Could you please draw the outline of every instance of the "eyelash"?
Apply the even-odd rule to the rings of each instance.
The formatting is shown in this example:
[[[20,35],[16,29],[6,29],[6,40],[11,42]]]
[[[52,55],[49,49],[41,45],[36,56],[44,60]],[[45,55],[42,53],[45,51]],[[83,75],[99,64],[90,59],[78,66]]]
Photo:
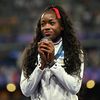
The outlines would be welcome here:
[[[52,25],[54,25],[56,23],[54,22],[48,22]],[[46,23],[41,23],[41,26],[44,26],[45,24]]]
[[[41,26],[45,25],[43,24],[45,23],[41,23]]]
[[[56,23],[54,22],[50,22],[51,25],[54,25]]]
[[[49,24],[53,26],[56,22],[52,21],[50,21]],[[46,23],[44,21],[43,23],[42,21],[41,26],[44,27]]]

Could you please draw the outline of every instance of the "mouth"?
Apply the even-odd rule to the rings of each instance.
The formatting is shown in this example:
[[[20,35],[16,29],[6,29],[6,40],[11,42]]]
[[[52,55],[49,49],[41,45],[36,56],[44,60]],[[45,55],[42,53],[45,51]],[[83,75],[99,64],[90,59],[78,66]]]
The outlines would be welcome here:
[[[51,36],[52,34],[52,32],[48,31],[44,32],[44,35],[47,36]]]
[[[50,37],[52,35],[49,34],[45,34],[46,37]]]

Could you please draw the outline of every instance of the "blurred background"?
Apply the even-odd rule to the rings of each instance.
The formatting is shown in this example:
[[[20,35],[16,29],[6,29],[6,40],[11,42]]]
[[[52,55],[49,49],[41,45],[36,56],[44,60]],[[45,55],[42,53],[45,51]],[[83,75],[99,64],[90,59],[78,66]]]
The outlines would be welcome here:
[[[80,100],[99,100],[100,96],[99,97],[100,83],[100,33],[100,0],[0,0],[0,100],[28,100],[30,99],[22,95],[19,85],[21,70],[19,66],[18,65],[18,60],[23,50],[27,45],[27,44],[31,42],[34,37],[35,30],[37,21],[38,21],[39,17],[42,13],[42,12],[46,6],[53,3],[60,4],[65,10],[65,11],[69,13],[70,17],[72,20],[78,37],[86,53],[87,59],[86,57],[85,69],[82,87],[80,91],[79,96]]]

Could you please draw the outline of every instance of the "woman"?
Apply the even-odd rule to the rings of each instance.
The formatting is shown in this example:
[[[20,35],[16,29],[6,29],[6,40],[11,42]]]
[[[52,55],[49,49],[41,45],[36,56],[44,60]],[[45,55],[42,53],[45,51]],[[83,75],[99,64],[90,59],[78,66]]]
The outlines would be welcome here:
[[[45,9],[38,22],[36,32],[36,37],[32,43],[24,50],[22,60],[22,71],[20,85],[23,94],[28,97],[31,97],[31,100],[55,100],[55,98],[58,100],[78,100],[78,96],[76,95],[79,91],[81,87],[83,75],[84,68],[84,64],[82,48],[81,49],[80,43],[75,36],[75,33],[73,29],[72,24],[68,17],[68,16],[60,6],[56,6],[52,5]]]

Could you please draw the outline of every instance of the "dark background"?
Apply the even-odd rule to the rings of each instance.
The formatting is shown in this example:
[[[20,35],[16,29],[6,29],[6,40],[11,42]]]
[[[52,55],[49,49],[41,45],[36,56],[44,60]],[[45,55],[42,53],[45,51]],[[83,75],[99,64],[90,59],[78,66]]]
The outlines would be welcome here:
[[[72,20],[77,34],[76,34],[80,41],[86,53],[85,69],[82,87],[78,95],[79,95],[80,100],[99,100],[100,96],[99,97],[100,83],[100,76],[99,78],[100,72],[100,0],[0,0],[0,100],[28,100],[30,99],[22,95],[19,85],[20,80],[20,76],[21,70],[18,64],[20,57],[21,54],[23,50],[27,45],[29,43],[32,41],[35,31],[37,20],[38,22],[39,17],[46,6],[52,3],[60,4],[65,10],[65,11],[69,13],[70,17]],[[16,90],[12,92],[9,92],[6,87],[8,83],[12,83],[16,85]],[[89,80],[93,80],[95,84],[93,88],[89,89],[86,85]]]

